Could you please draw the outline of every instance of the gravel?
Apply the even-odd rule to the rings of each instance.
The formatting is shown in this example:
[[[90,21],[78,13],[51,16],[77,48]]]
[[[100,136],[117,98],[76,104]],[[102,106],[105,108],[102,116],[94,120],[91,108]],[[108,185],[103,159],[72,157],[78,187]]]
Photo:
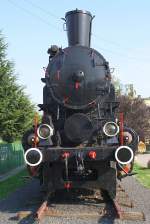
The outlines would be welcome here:
[[[146,217],[146,221],[142,222],[134,221],[123,221],[111,218],[108,219],[107,217],[98,219],[88,219],[66,218],[62,218],[46,217],[39,223],[44,224],[84,224],[96,224],[100,223],[105,224],[135,224],[133,223],[140,224],[150,224],[150,189],[147,189],[140,184],[134,177],[126,177],[122,182],[122,184],[126,190],[130,197],[136,204],[136,210],[143,211]],[[34,203],[42,199],[42,195],[40,192],[40,188],[38,180],[31,180],[23,187],[19,189],[15,192],[8,196],[8,198],[0,201],[0,224],[24,224],[28,223],[29,224],[33,224],[34,222],[32,218],[26,218],[18,222],[15,218],[18,211],[29,210],[34,211],[41,203],[36,203],[32,205],[28,203],[30,202]],[[69,211],[74,212],[81,211],[81,212],[85,211],[89,212],[93,211],[97,211],[99,208],[96,203],[90,204],[83,203],[77,199],[73,198],[66,201],[65,194],[63,194],[60,191],[57,196],[57,204],[54,200],[52,205],[58,209],[62,209],[69,213]]]
[[[126,177],[122,182],[122,184],[126,190],[126,191],[130,197],[135,203],[136,207],[136,210],[142,211],[145,215],[146,221],[142,222],[135,222],[138,224],[150,224],[150,189],[147,188],[141,185],[135,178],[136,177]]]

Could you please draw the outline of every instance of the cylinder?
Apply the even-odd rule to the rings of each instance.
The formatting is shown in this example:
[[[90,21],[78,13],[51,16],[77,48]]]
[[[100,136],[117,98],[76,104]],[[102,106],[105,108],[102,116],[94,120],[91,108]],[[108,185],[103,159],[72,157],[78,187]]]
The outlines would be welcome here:
[[[67,12],[65,16],[66,26],[67,33],[68,39],[68,45],[71,46],[77,45],[82,46],[90,47],[91,35],[92,20],[93,18],[90,12],[76,9],[77,10]]]

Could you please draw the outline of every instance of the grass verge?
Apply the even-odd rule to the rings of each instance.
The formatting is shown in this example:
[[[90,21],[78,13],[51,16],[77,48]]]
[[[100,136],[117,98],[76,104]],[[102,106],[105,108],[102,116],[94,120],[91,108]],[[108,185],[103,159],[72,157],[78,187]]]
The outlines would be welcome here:
[[[26,179],[25,181],[23,178],[20,177],[25,176],[29,175],[27,173],[27,169],[26,171],[25,169],[21,171],[15,175],[11,177],[10,177],[6,180],[2,182],[0,182],[0,199],[6,198],[10,193],[14,191],[18,188],[22,186],[26,183]]]
[[[140,181],[139,182],[143,185],[148,188],[150,188],[150,168],[144,168],[140,166],[135,163],[134,166],[134,172],[138,173],[136,175],[136,179]]]

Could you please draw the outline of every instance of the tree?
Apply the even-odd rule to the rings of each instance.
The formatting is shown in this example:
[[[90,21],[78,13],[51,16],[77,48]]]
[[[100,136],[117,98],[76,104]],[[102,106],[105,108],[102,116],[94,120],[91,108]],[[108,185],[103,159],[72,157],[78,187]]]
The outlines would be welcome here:
[[[120,79],[115,76],[112,77],[112,82],[115,87],[115,91],[117,96],[122,94],[123,89],[123,85],[121,83]]]
[[[133,86],[133,84],[126,84],[125,87],[125,96],[126,94],[129,98],[134,99],[132,98],[136,97],[136,91]]]
[[[0,137],[4,140],[8,142],[12,142],[16,140],[21,138],[23,133],[32,125],[34,114],[35,111],[34,106],[30,101],[29,97],[24,93],[24,89],[23,87],[18,85],[16,76],[14,73],[14,64],[6,58],[6,54],[7,46],[1,33],[0,31]]]
[[[129,96],[125,95],[119,96],[118,99],[120,101],[120,105],[119,110],[124,113],[124,119],[127,126],[132,127],[137,133],[140,137],[140,139],[144,141],[146,134],[150,127],[149,126],[150,111],[148,106],[145,104],[143,99],[139,97],[132,99]]]
[[[133,86],[133,84],[124,85],[124,89],[120,81],[120,80],[115,77],[113,77],[113,82],[115,86],[117,96],[117,100],[120,102],[119,111],[119,112],[123,112],[124,116],[124,121],[126,125],[134,129],[137,133],[139,135],[140,139],[144,141],[145,137],[149,131],[150,129],[149,118],[150,120],[150,108],[147,106],[142,98],[136,96],[136,92]]]

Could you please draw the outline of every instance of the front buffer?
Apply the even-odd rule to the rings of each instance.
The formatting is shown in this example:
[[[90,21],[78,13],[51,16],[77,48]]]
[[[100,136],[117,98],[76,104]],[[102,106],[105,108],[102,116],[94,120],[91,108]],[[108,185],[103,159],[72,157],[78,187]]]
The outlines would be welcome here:
[[[74,148],[52,148],[46,147],[41,149],[43,157],[41,165],[41,180],[43,184],[44,190],[52,192],[58,189],[67,188],[65,189],[76,188],[99,189],[107,190],[110,196],[114,198],[116,194],[116,162],[114,162],[114,153],[116,149],[115,147],[96,147]]]

